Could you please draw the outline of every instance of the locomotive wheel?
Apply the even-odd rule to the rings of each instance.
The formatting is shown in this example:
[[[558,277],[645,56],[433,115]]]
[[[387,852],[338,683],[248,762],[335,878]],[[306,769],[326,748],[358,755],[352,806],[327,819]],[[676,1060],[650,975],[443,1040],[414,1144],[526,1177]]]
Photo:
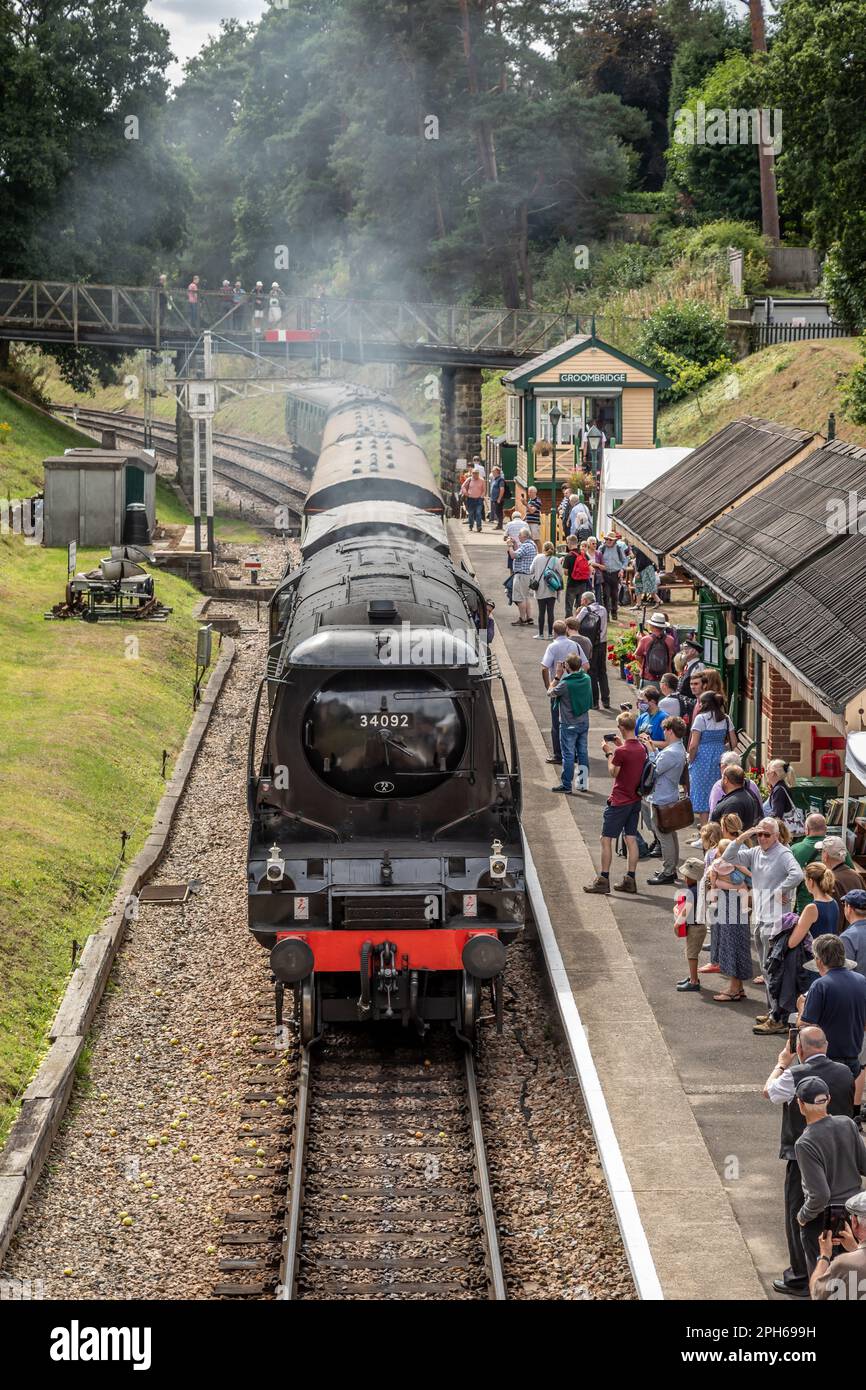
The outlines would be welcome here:
[[[459,1031],[467,1041],[474,1042],[476,1035],[478,1010],[479,1006],[479,989],[478,980],[464,972],[462,982],[460,1002]]]
[[[317,988],[313,976],[309,975],[297,987],[297,996],[299,1015],[300,1039],[303,1046],[308,1046],[318,1034]]]

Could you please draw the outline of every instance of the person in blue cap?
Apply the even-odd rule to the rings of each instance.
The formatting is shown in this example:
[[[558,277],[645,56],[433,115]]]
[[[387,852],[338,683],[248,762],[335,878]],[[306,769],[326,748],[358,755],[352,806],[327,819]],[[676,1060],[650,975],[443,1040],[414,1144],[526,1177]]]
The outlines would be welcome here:
[[[845,944],[846,958],[856,961],[856,969],[860,975],[866,976],[866,890],[858,889],[847,892],[842,898],[841,902],[845,921],[847,925],[840,934],[840,938]]]

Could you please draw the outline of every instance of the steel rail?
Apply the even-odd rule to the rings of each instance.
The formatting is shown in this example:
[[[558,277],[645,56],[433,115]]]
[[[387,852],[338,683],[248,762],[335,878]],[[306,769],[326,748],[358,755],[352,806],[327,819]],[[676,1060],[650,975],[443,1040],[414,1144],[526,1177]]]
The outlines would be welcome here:
[[[464,1046],[465,1074],[472,1132],[473,1152],[485,1250],[485,1262],[487,1267],[491,1301],[505,1301],[507,1297],[496,1223],[496,1218],[485,1148],[473,1056],[471,1047]]]
[[[299,1074],[290,1166],[290,1177],[285,1229],[280,1256],[279,1279],[275,1295],[278,1301],[293,1301],[297,1296],[301,1227],[303,1207],[304,1174],[308,1131],[309,1103],[312,1079],[312,1066],[311,1045],[304,1047]]]

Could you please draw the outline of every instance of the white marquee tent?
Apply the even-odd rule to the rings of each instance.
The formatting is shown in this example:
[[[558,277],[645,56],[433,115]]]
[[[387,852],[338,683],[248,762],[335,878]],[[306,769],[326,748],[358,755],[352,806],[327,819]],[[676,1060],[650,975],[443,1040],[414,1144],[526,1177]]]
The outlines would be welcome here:
[[[602,537],[614,517],[616,507],[656,480],[693,451],[686,447],[665,447],[653,449],[637,449],[613,448],[605,449],[599,502],[598,533]]]

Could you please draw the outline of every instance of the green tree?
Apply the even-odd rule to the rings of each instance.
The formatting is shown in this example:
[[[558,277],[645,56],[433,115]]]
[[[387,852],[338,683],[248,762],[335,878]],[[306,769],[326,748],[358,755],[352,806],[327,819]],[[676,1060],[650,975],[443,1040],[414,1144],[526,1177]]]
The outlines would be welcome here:
[[[182,160],[190,187],[185,244],[183,248],[184,276],[199,273],[204,290],[217,290],[223,278],[233,275],[231,255],[235,231],[234,205],[241,174],[231,143],[241,108],[240,97],[248,76],[253,27],[231,19],[222,21],[218,35],[208,39],[199,52],[185,64],[183,79],[170,102],[167,122],[174,151]]]
[[[784,140],[778,166],[781,194],[786,206],[800,218],[817,248],[824,253],[837,242],[837,268],[846,278],[860,321],[866,321],[866,125],[862,116],[866,89],[866,0],[785,0],[779,11],[769,68],[776,103],[784,110]]]
[[[226,153],[239,178],[234,214],[236,257],[249,278],[271,271],[274,245],[288,245],[299,288],[330,269],[330,284],[384,297],[468,297],[515,305],[532,300],[534,253],[566,236],[582,242],[604,233],[615,200],[628,183],[634,162],[630,147],[645,131],[644,119],[611,95],[589,95],[533,41],[549,34],[556,0],[448,0],[448,4],[419,6],[400,0],[292,0],[264,16],[248,46],[246,77]]]
[[[166,67],[171,58],[166,31],[146,14],[143,0],[0,0],[0,275],[10,278],[71,279],[148,283],[180,243],[187,187],[165,139]],[[63,369],[89,381],[96,358],[66,348],[56,353]]]
[[[680,107],[681,118],[666,156],[672,181],[691,196],[699,213],[705,216],[761,223],[760,181],[757,145],[750,140],[740,143],[746,133],[753,134],[751,123],[745,122],[741,133],[739,122],[734,133],[727,124],[723,133],[709,118],[706,124],[706,141],[696,139],[700,103],[705,112],[732,110],[745,113],[769,107],[769,84],[766,55],[735,52],[712,69],[700,86],[690,91]],[[724,143],[708,143],[724,133]],[[731,134],[738,138],[737,144],[731,141]]]

